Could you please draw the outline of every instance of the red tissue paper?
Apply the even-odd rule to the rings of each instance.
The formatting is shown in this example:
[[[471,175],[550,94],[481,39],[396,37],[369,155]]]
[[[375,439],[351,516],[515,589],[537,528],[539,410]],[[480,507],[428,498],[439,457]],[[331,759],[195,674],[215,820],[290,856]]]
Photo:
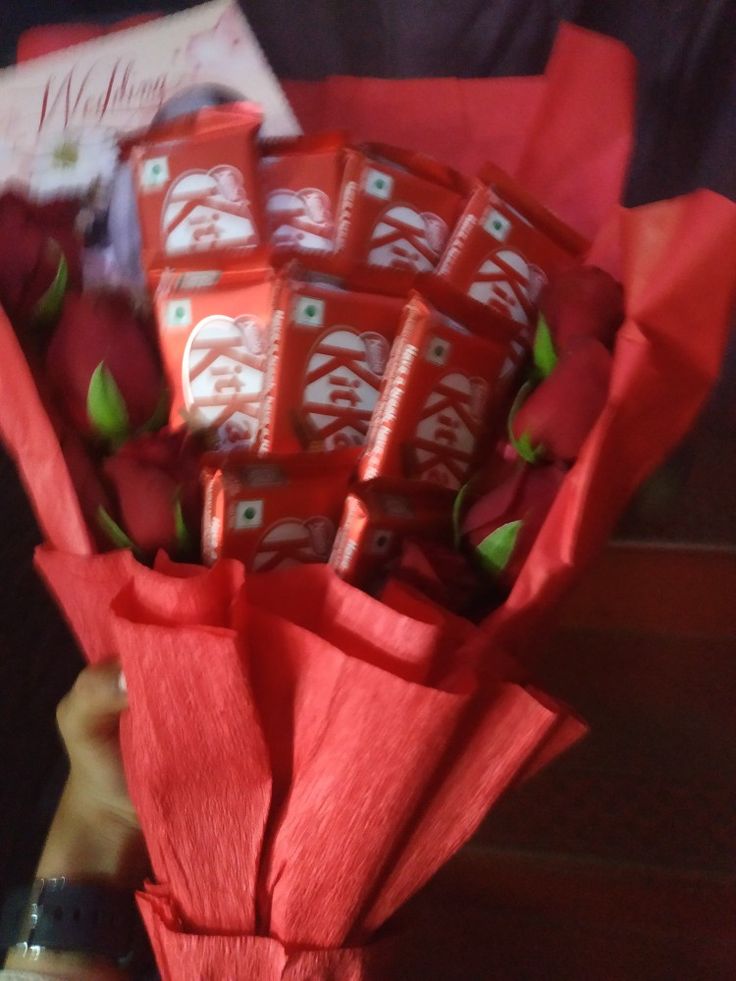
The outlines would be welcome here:
[[[322,83],[290,83],[286,89],[306,129],[350,127],[358,139],[407,144],[463,171],[473,171],[488,160],[500,165],[593,244],[588,261],[610,272],[624,284],[626,318],[616,341],[608,401],[572,466],[506,601],[478,627],[448,612],[398,581],[390,581],[380,602],[339,580],[324,566],[247,575],[238,561],[222,560],[211,569],[174,564],[163,552],[150,570],[125,551],[98,555],[76,496],[62,437],[8,322],[0,322],[0,431],[27,488],[46,541],[37,553],[37,564],[91,662],[119,653],[128,679],[131,706],[122,723],[123,754],[131,793],[144,829],[156,880],[138,899],[164,979],[348,979],[392,977],[379,927],[469,838],[498,797],[574,742],[585,729],[566,709],[524,685],[523,664],[560,601],[601,547],[634,489],[687,431],[719,371],[736,285],[736,205],[706,191],[629,210],[618,205],[632,143],[635,81],[634,59],[619,43],[567,26],[561,32],[544,77],[471,81],[335,79]]]

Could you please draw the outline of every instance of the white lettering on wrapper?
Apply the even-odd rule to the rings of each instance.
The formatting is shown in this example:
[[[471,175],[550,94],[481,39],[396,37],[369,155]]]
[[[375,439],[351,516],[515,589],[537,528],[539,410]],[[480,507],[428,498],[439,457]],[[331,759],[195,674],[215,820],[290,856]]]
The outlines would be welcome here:
[[[438,216],[429,212],[420,213],[411,206],[404,204],[394,204],[379,217],[371,234],[367,261],[369,265],[400,270],[426,273],[433,270],[442,251],[448,235],[447,224]]]
[[[230,248],[253,249],[259,244],[258,236],[244,187],[242,174],[234,166],[220,165],[207,171],[193,171],[183,174],[173,182],[167,194],[161,214],[161,237],[167,255],[174,256],[207,251],[217,248]]]
[[[271,526],[260,539],[253,561],[253,571],[267,571],[302,564],[327,562],[335,537],[335,526],[328,518],[321,516],[314,516],[305,520],[294,518],[286,518]]]
[[[389,342],[381,335],[370,331],[361,335],[346,327],[338,327],[322,337],[312,352],[307,363],[302,401],[304,414],[314,439],[323,443],[325,449],[330,450],[357,445],[363,445],[378,397],[382,378],[389,352]]]
[[[251,448],[255,440],[264,380],[266,333],[261,322],[253,316],[245,315],[236,319],[222,315],[213,315],[202,320],[194,329],[188,339],[182,364],[182,384],[185,408],[188,418],[196,426],[216,431],[219,446],[224,449],[235,446]]]

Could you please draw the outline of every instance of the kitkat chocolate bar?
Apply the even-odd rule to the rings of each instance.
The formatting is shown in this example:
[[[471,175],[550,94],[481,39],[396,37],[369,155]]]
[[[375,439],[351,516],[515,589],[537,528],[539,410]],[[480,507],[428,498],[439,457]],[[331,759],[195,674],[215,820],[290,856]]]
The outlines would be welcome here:
[[[204,431],[213,447],[223,450],[254,448],[256,440],[266,369],[269,330],[273,310],[274,276],[270,269],[254,267],[229,271],[191,271],[169,274],[162,279],[155,302],[160,346],[171,394],[170,424],[175,429],[185,425],[195,431]]]
[[[451,232],[462,211],[470,190],[468,182],[461,175],[420,154],[381,145],[370,145],[348,151],[337,226],[336,253],[348,268],[364,265],[428,274],[436,267]]]
[[[456,490],[466,481],[475,464],[491,422],[490,415],[497,405],[499,389],[508,386],[509,372],[514,370],[516,354],[504,321],[497,337],[478,335],[440,313],[420,293],[414,293],[405,309],[400,333],[395,343],[379,401],[374,413],[358,475],[363,481],[378,477],[399,477],[430,482]]]
[[[237,558],[250,570],[264,572],[297,564],[326,563],[329,559],[342,509],[357,457],[357,450],[348,450],[337,453],[273,455],[267,459],[244,453],[214,454],[206,459],[203,471],[204,502],[202,540],[204,562],[211,564],[221,557]]]
[[[536,202],[501,171],[489,166],[483,173],[488,183],[479,183],[447,244],[436,271],[438,276],[460,292],[524,325],[533,324],[538,295],[548,278],[580,262],[589,244],[584,239]]]
[[[186,265],[192,257],[246,256],[266,243],[257,175],[257,157],[255,139],[261,120],[260,110],[246,102],[223,107],[209,108],[154,129],[130,150],[141,227],[143,268],[147,270]]]
[[[355,485],[348,494],[330,561],[337,574],[354,585],[370,589],[388,570],[390,563],[400,554],[403,542],[409,539],[435,542],[449,546],[452,542],[452,512],[455,495],[453,491],[425,482],[379,478],[365,483]]]
[[[258,449],[262,453],[280,453],[307,450],[332,450],[364,444],[404,305],[404,299],[344,289],[325,279],[290,265],[280,276],[270,337],[268,374],[263,402]]]
[[[335,222],[345,162],[345,136],[340,133],[328,133],[315,136],[305,136],[262,144],[259,171],[270,244],[276,252],[329,254],[334,250]]]

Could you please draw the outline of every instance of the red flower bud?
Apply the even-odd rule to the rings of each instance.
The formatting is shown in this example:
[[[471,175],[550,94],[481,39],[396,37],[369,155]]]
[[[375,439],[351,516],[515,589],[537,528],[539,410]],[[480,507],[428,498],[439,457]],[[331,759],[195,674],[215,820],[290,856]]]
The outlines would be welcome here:
[[[432,542],[418,542],[410,540],[404,543],[401,555],[393,573],[396,578],[407,583],[444,608],[461,615],[467,614],[478,592],[479,579],[464,555],[445,546]]]
[[[129,457],[117,455],[105,461],[103,469],[117,496],[121,526],[136,547],[145,552],[152,552],[159,548],[175,549],[177,544],[176,509],[178,488],[176,482],[168,473],[155,467],[140,463]]]
[[[162,375],[159,362],[144,325],[138,320],[127,297],[119,293],[88,293],[69,297],[49,347],[46,361],[47,373],[70,417],[82,432],[109,438],[118,442],[129,433],[149,423],[160,404],[163,388]]]
[[[469,509],[462,523],[462,534],[475,551],[479,564],[506,586],[513,584],[528,554],[564,479],[564,471],[553,465],[532,468],[520,463],[493,488],[481,496]]]
[[[612,362],[611,355],[599,341],[589,338],[580,340],[563,355],[550,375],[535,388],[511,419],[511,434],[519,454],[532,463],[540,459],[571,463],[575,460],[585,439],[596,421],[606,402]]]
[[[66,259],[68,275],[68,284],[71,289],[81,290],[83,275],[82,248],[82,238],[77,228],[77,220],[79,213],[79,204],[76,200],[60,199],[32,205],[32,212],[35,219],[61,248]]]
[[[119,457],[135,460],[141,464],[161,469],[170,475],[177,485],[183,518],[190,535],[198,540],[202,513],[201,472],[201,458],[205,448],[200,438],[184,429],[173,432],[166,428],[155,433],[142,435],[126,443],[118,452]]]
[[[101,508],[110,514],[111,510],[111,502],[94,462],[90,456],[87,447],[73,430],[69,428],[58,434],[66,465],[73,483],[84,519],[97,545],[102,548],[110,544],[99,525],[98,516]]]
[[[183,431],[175,433],[164,431],[144,435],[128,442],[112,457],[104,461],[103,470],[117,496],[119,525],[135,546],[147,553],[162,548],[179,555],[198,543],[201,514],[201,502],[199,474],[200,445]]]
[[[621,285],[606,272],[598,267],[588,266],[578,266],[556,275],[542,289],[539,300],[539,308],[547,322],[558,354],[567,350],[573,342],[582,337],[595,338],[608,347],[612,347],[616,331],[624,318],[623,293]]]
[[[81,284],[81,244],[75,229],[76,207],[51,205],[36,206],[14,192],[9,191],[0,196],[0,226],[2,233],[0,240],[0,303],[11,318],[17,323],[43,317],[51,318],[56,317],[68,284]]]

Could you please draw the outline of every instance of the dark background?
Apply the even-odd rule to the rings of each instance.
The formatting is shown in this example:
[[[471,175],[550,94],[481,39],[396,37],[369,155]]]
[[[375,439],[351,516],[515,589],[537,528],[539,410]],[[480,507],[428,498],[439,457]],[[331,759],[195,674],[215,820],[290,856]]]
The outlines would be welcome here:
[[[531,74],[542,71],[561,18],[620,38],[633,50],[640,63],[636,149],[627,192],[627,203],[636,204],[706,186],[736,199],[736,2],[730,0],[345,0],[254,0],[244,3],[247,15],[280,77],[316,79],[331,74],[394,76]],[[63,777],[65,764],[54,731],[54,707],[82,665],[70,637],[32,568],[32,550],[41,539],[11,464],[0,456],[0,511],[3,531],[0,559],[0,888],[30,876]],[[736,545],[736,412],[733,391],[733,355],[719,389],[694,431],[622,521],[621,534]],[[110,21],[142,11],[169,11],[191,5],[136,0],[111,7],[103,0],[0,0],[0,58],[12,63],[17,36],[27,28],[43,22],[92,19]],[[522,795],[520,804],[507,803],[498,827],[522,836],[530,824]],[[559,828],[537,811],[532,820],[533,834],[564,848]],[[688,864],[689,831],[685,826],[668,853]],[[585,692],[578,690],[576,706],[593,721],[606,712],[603,704],[585,706]],[[709,853],[714,866],[734,859],[725,846]]]
[[[628,204],[636,204],[706,186],[733,197],[736,193],[736,168],[733,164],[736,130],[736,0],[240,0],[243,7],[278,76],[313,80],[332,74],[408,77],[455,75],[467,77],[530,74],[543,71],[560,19],[618,37],[632,49],[640,64],[639,109],[639,139],[632,169]],[[23,30],[43,22],[93,19],[110,21],[144,11],[169,12],[195,4],[165,0],[64,0],[2,0],[0,43],[5,62],[13,61],[16,38]]]

